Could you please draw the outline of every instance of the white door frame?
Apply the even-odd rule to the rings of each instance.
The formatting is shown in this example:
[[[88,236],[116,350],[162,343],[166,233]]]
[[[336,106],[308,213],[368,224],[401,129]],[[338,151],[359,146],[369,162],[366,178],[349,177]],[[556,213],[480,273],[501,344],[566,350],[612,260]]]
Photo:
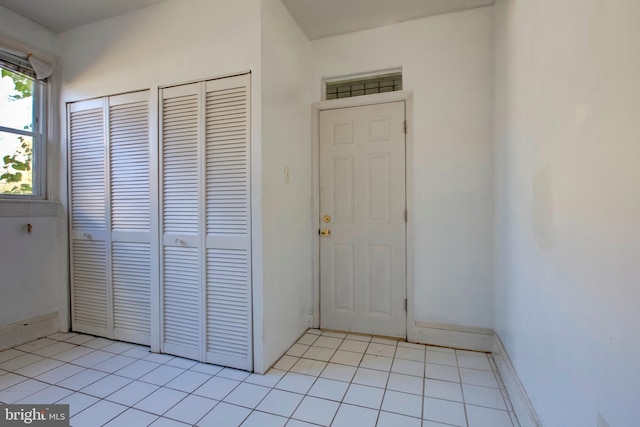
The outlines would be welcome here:
[[[407,340],[415,342],[415,324],[413,302],[414,288],[413,273],[413,169],[411,160],[413,151],[413,134],[412,130],[413,104],[412,91],[398,91],[378,94],[339,99],[319,102],[312,104],[312,194],[313,198],[312,217],[312,304],[313,309],[311,327],[320,328],[320,240],[318,231],[320,227],[320,180],[319,119],[320,111],[327,110],[404,101],[406,110],[405,117],[407,122],[405,166],[406,192],[406,200],[408,215],[406,227],[406,297],[408,301],[406,317],[407,327]]]

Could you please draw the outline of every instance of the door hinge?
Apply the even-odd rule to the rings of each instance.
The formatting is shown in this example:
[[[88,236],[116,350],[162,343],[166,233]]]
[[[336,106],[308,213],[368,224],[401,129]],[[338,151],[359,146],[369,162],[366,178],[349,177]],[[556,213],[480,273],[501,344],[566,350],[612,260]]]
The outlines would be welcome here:
[[[404,212],[404,217],[405,223],[408,222],[408,209],[405,209]]]
[[[404,307],[406,313],[408,310],[408,299],[405,299],[404,302]]]
[[[403,126],[405,135],[406,134],[407,134],[408,125],[406,120],[405,119]]]

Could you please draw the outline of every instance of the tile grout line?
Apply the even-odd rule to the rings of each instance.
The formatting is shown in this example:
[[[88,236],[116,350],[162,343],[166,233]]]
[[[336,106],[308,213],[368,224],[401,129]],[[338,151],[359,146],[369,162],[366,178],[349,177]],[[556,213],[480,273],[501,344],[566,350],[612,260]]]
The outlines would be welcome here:
[[[387,379],[385,383],[384,391],[382,400],[380,405],[380,409],[378,412],[378,417],[376,421],[376,426],[379,421],[380,416],[384,402],[384,400],[387,394],[389,382],[391,377],[391,373],[393,368],[393,364],[395,360],[395,355],[397,352],[397,344],[394,352],[394,356],[392,361]]]
[[[425,420],[424,405],[424,400],[427,396],[425,392],[426,382],[428,378],[426,370],[427,363],[432,363],[427,360],[427,356],[429,348],[425,345],[421,347],[423,359],[422,365],[424,370],[423,375],[419,376],[400,371],[394,373],[394,367],[399,360],[417,362],[419,362],[407,354],[402,357],[398,355],[399,348],[404,346],[399,345],[400,341],[394,340],[394,349],[391,358],[391,365],[388,370],[372,368],[366,368],[373,371],[386,372],[387,376],[384,388],[373,385],[358,384],[364,387],[384,390],[382,399],[378,408],[373,408],[345,402],[345,399],[349,390],[354,384],[355,376],[360,369],[365,369],[362,365],[365,356],[369,355],[374,356],[383,357],[383,355],[377,355],[366,352],[372,344],[392,345],[388,342],[375,342],[371,337],[368,341],[360,340],[352,340],[355,341],[366,342],[366,346],[362,352],[340,349],[344,345],[346,341],[350,341],[348,334],[340,334],[340,337],[336,337],[337,333],[333,333],[326,335],[323,331],[318,334],[310,334],[315,336],[313,340],[310,344],[302,344],[308,347],[302,352],[300,356],[294,356],[288,355],[295,361],[285,370],[274,368],[275,371],[282,372],[282,376],[271,386],[249,382],[253,375],[249,372],[240,379],[237,377],[221,375],[226,369],[221,367],[216,373],[201,372],[193,369],[199,365],[196,361],[188,367],[168,365],[170,361],[183,358],[175,357],[171,357],[160,362],[156,360],[145,360],[149,355],[124,356],[123,353],[138,348],[146,348],[132,344],[125,344],[132,347],[121,352],[114,352],[103,349],[119,342],[112,341],[98,348],[82,345],[99,338],[94,338],[84,341],[80,344],[70,343],[73,347],[67,350],[47,356],[43,356],[33,353],[34,352],[65,341],[58,338],[72,339],[77,336],[83,336],[78,334],[74,334],[70,336],[64,334],[56,338],[48,338],[54,341],[47,345],[26,351],[13,348],[21,354],[17,354],[3,362],[3,363],[28,354],[35,355],[42,359],[12,371],[6,371],[24,379],[15,385],[19,384],[27,380],[32,379],[46,385],[45,389],[52,386],[68,391],[70,394],[59,400],[64,400],[77,393],[97,400],[92,404],[77,413],[74,416],[78,415],[91,408],[102,401],[120,405],[125,408],[122,412],[115,415],[111,420],[115,419],[123,413],[131,409],[146,413],[156,418],[155,422],[159,419],[164,418],[183,422],[180,420],[164,416],[170,411],[191,396],[196,396],[206,398],[216,402],[207,413],[202,416],[198,422],[208,415],[218,406],[220,402],[224,402],[230,405],[247,409],[250,411],[242,421],[246,421],[255,412],[260,412],[280,417],[283,415],[273,413],[266,410],[259,410],[258,407],[266,398],[271,391],[278,390],[301,395],[302,398],[289,417],[284,417],[287,423],[293,420],[297,420],[293,416],[305,399],[311,397],[337,403],[337,408],[332,418],[332,423],[336,418],[338,413],[343,405],[350,405],[361,408],[377,410],[377,414],[376,421],[379,422],[385,397],[390,392],[389,385],[392,374],[405,375],[421,378],[422,387],[418,396],[422,397],[421,414],[421,419]],[[30,377],[23,374],[16,373],[16,371],[26,368],[34,364],[43,362],[44,361],[60,362],[60,365],[40,372],[37,376],[43,375],[55,369],[68,366],[78,367],[81,371],[58,381],[58,383],[81,373],[89,369],[104,375],[97,380],[85,385],[79,390],[57,385],[56,383],[36,379],[36,376]],[[339,400],[312,396],[309,393],[318,382],[324,372],[326,372],[330,364],[342,366],[347,366],[354,369],[353,375],[350,375],[348,382],[342,379],[326,378],[324,379],[338,381],[346,384],[346,391]],[[135,405],[160,389],[164,389],[181,393],[185,394],[169,408],[158,414],[134,407]],[[113,395],[134,382],[138,382],[150,385],[156,388],[153,392],[132,404],[125,405],[108,400],[109,396]],[[265,395],[254,405],[248,407],[229,402],[225,402],[225,399],[239,387],[243,383],[267,389]],[[216,377],[235,381],[239,382],[219,400],[211,399],[207,397],[194,394],[194,392],[207,382]],[[326,360],[308,358],[304,357],[307,351],[323,336],[331,338],[340,338],[336,348],[329,348],[332,352],[331,356]],[[88,394],[83,390],[107,378],[112,378],[114,377],[125,379],[129,382],[112,391],[104,397],[100,397]],[[292,392],[288,390],[275,388],[285,379],[283,378],[290,373],[313,378],[313,380],[304,393]],[[168,386],[168,384],[188,372],[198,373],[207,375],[208,379],[189,392]],[[118,374],[119,371],[137,362],[138,361],[145,361],[158,365],[138,378],[126,377]],[[180,371],[179,373],[161,385],[143,380],[142,378],[155,372],[164,366],[168,366],[173,367]],[[113,372],[105,371],[95,367],[112,359],[117,356],[131,357],[132,361]],[[325,364],[323,368],[315,374],[308,374],[313,371],[303,372],[291,371],[300,360],[308,360],[314,362]],[[75,364],[74,361],[83,357],[90,355],[98,351],[112,354],[108,358],[88,366]],[[458,384],[461,391],[466,420],[468,424],[467,404],[463,389],[460,361],[459,358],[460,354],[454,350],[454,354],[459,381],[456,382],[444,380],[439,380],[441,381]],[[55,359],[52,356],[76,349],[82,347],[92,350],[90,352],[77,357],[68,361]],[[356,355],[361,355],[357,365],[347,363],[348,359],[342,363],[333,359],[338,351],[342,351]],[[497,390],[500,392],[507,409],[508,416],[511,417],[511,413],[508,406],[502,389],[500,379],[496,374],[495,370],[491,364],[491,371],[498,384]],[[33,395],[42,391],[40,390],[22,398],[20,400],[26,399]],[[413,417],[405,413],[397,412],[391,412],[399,415]],[[478,385],[478,387],[490,389],[495,389],[494,387]],[[481,371],[488,371],[485,369],[478,369],[474,367],[469,369]],[[496,410],[500,408],[487,407],[480,405],[474,405]],[[437,363],[433,363],[439,366],[451,366]],[[485,359],[491,361],[485,353]],[[406,390],[398,391],[403,393],[407,392]],[[408,392],[411,396],[416,394]],[[13,387],[13,385],[5,388],[5,389]],[[4,372],[0,376],[5,376]],[[309,330],[305,334],[309,334]]]
[[[160,415],[143,410],[135,407],[136,404],[145,399],[150,395],[156,392],[157,390],[144,397],[137,401],[132,405],[123,405],[123,404],[107,400],[108,397],[116,393],[133,382],[138,381],[146,383],[154,386],[160,388],[167,388],[167,389],[185,393],[184,391],[171,388],[166,386],[166,384],[181,375],[190,370],[191,369],[177,368],[183,370],[183,372],[170,380],[164,385],[160,385],[143,381],[139,378],[131,378],[118,375],[114,372],[109,372],[101,371],[97,369],[93,369],[94,366],[101,363],[111,359],[116,356],[135,348],[136,345],[127,343],[127,345],[131,345],[133,347],[131,349],[123,351],[119,353],[114,353],[101,349],[113,344],[108,344],[100,348],[96,348],[85,346],[82,347],[93,349],[92,352],[69,361],[61,361],[45,356],[41,356],[34,353],[26,352],[24,354],[34,354],[37,356],[43,357],[43,360],[49,360],[58,361],[62,363],[62,365],[43,372],[40,374],[38,376],[57,368],[67,365],[75,366],[83,368],[84,370],[67,378],[70,378],[86,370],[91,369],[95,371],[108,373],[107,375],[91,383],[86,385],[82,388],[78,390],[72,389],[65,387],[57,385],[57,383],[51,383],[44,381],[34,379],[36,378],[26,377],[35,381],[38,381],[48,385],[45,389],[52,386],[67,390],[72,393],[57,401],[58,402],[65,399],[71,395],[78,393],[97,399],[97,401],[80,411],[76,414],[74,416],[78,415],[83,412],[94,406],[100,402],[105,401],[123,406],[127,408],[122,413],[129,409],[140,410],[138,411],[144,412],[157,417],[162,417],[166,413],[185,399],[193,393],[186,393],[184,397],[173,405]],[[88,394],[86,392],[82,393],[84,389],[110,376],[114,376],[125,379],[130,380],[130,382],[115,390],[111,393],[106,396],[102,397],[97,396]],[[71,363],[75,360],[79,358],[95,352],[96,351],[101,351],[113,354],[111,357],[95,364],[91,366],[86,366],[78,365]],[[170,359],[162,363],[150,362],[158,364],[159,366],[144,374],[143,377],[165,365],[169,362],[175,358],[174,356]],[[43,390],[41,390],[24,397],[22,400],[26,399],[33,395]],[[69,349],[61,352],[50,355],[51,356],[62,353],[73,349]],[[76,348],[82,346],[82,344],[78,344],[72,343]],[[122,369],[127,366],[136,362],[134,361],[129,364],[121,368]],[[145,360],[144,356],[143,358],[139,358],[136,360]],[[211,375],[212,378],[218,374]],[[121,413],[115,416],[114,419],[121,414]],[[45,346],[40,348],[41,349],[49,346]],[[15,374],[21,376],[25,377],[20,374]],[[34,348],[34,351],[39,350]],[[222,369],[217,372],[220,372],[224,369]],[[24,367],[31,366],[32,365],[28,365]],[[38,363],[42,361],[40,361],[34,363]],[[57,341],[60,342],[65,342],[63,341]],[[53,343],[49,345],[54,345]],[[109,423],[112,419],[108,421]]]
[[[424,424],[425,416],[425,407],[426,389],[426,385],[427,385],[426,381],[427,377],[426,378],[427,372],[426,373],[427,353],[427,347],[425,346],[423,353],[423,358],[424,362],[423,363],[424,369],[422,381],[422,385],[421,414],[421,424]]]
[[[465,417],[465,421],[467,425],[467,427],[469,426],[469,419],[467,411],[466,399],[463,385],[462,378],[458,356],[458,352],[456,351],[455,350],[455,355],[457,366],[458,375],[460,380],[460,390],[463,401],[462,403]]]
[[[287,374],[291,372],[290,369],[294,366],[295,366],[295,362],[289,369],[289,370],[285,371],[285,373],[274,385],[271,389],[270,392],[273,390],[278,390],[291,393],[299,394],[303,396],[302,398],[291,413],[291,415],[287,417],[287,421],[285,425],[289,423],[290,420],[296,420],[293,416],[304,400],[308,395],[308,393],[313,387],[317,381],[318,377],[319,379],[319,374],[318,376],[311,385],[308,390],[304,394],[292,392],[290,390],[276,389],[276,387],[284,378]],[[321,335],[317,335],[313,342],[314,344],[322,334]],[[303,375],[305,375],[294,372],[293,371],[294,374]],[[265,412],[274,415],[279,415],[268,412]],[[298,361],[302,357],[297,357]],[[256,410],[259,405],[260,404],[256,405]],[[306,332],[303,336],[307,334],[309,332]],[[311,348],[312,344],[308,346]],[[263,398],[260,403],[265,399]],[[265,397],[266,399],[266,394]]]
[[[296,407],[292,412],[289,418],[289,420],[298,420],[297,418],[293,418],[297,410],[299,409],[306,397],[315,397],[313,396],[309,396],[308,393],[313,387],[322,373],[326,369],[326,365],[316,378],[311,385],[303,395],[303,397],[300,401]],[[337,413],[339,409],[341,402],[338,402],[338,408],[332,419],[331,423],[329,423],[330,426],[333,422],[333,419]],[[321,335],[317,335],[313,342],[313,343],[317,342],[317,341],[324,333],[319,334]],[[286,375],[287,374],[285,374],[276,385],[276,386],[283,380]],[[291,368],[286,372],[288,373],[292,372],[290,370],[295,364],[291,366]],[[327,367],[330,361],[327,361]],[[299,420],[305,422],[307,422],[303,420]],[[305,375],[303,374],[298,374],[301,375]],[[345,394],[346,396],[346,392],[345,390]],[[300,359],[299,357],[298,360]],[[347,390],[348,392],[348,387]]]

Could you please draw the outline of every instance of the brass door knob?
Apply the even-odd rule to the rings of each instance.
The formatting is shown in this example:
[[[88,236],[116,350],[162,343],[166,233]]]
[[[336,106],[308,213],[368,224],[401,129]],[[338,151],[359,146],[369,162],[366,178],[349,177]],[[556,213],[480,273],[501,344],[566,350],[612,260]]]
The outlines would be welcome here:
[[[330,229],[326,228],[325,228],[320,231],[321,236],[326,237],[330,236],[331,232]]]

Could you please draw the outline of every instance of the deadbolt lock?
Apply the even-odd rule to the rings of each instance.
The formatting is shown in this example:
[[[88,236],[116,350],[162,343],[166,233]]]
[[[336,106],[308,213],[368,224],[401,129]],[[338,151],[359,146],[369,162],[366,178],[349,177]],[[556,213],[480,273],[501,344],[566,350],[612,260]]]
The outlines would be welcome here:
[[[326,237],[330,236],[331,232],[330,229],[326,228],[325,228],[320,231],[321,236]]]
[[[327,223],[331,222],[331,218],[332,219],[330,215],[325,215],[322,217],[322,221],[325,223]]]

